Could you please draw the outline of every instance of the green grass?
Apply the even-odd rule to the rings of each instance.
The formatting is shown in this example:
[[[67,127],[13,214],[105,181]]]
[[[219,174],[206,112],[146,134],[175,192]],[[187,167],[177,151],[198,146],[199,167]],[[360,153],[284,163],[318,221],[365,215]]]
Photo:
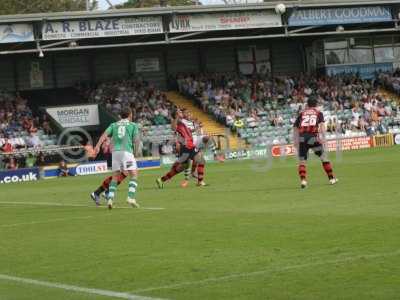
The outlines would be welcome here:
[[[161,207],[165,210],[106,209],[93,207],[88,195],[102,180],[102,176],[80,177],[19,184],[0,185],[0,274],[91,288],[123,292],[144,296],[167,299],[305,299],[398,299],[400,294],[400,245],[399,148],[345,152],[338,161],[333,154],[334,170],[340,180],[337,186],[329,186],[319,162],[313,159],[308,168],[309,188],[300,191],[295,159],[274,160],[268,169],[263,161],[230,162],[207,165],[206,178],[210,186],[198,189],[192,182],[188,189],[179,188],[180,176],[162,190],[155,189],[153,180],[165,170],[142,171],[140,179],[138,202],[145,207]],[[108,297],[0,279],[0,300],[51,299],[114,299]],[[126,182],[118,191],[116,204],[124,207],[127,188]],[[66,206],[35,205],[49,202]],[[11,203],[24,202],[33,204],[18,205]]]

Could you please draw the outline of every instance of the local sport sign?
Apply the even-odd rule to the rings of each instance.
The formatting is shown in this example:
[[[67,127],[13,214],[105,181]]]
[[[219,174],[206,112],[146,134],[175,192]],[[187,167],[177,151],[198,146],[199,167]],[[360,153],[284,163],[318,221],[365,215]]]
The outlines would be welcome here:
[[[289,18],[288,22],[289,26],[302,26],[325,25],[347,24],[358,23],[385,22],[392,21],[392,15],[390,7],[380,6],[367,6],[365,7],[353,7],[331,8],[296,9]]]
[[[248,12],[230,12],[224,13],[202,14],[191,14],[173,15],[169,27],[170,32],[180,32],[203,31],[226,30],[248,29],[253,28],[261,28],[280,27],[282,24],[280,16],[272,11],[261,11],[257,12],[252,11]]]
[[[0,43],[10,43],[27,42],[32,41],[34,40],[33,27],[31,24],[14,24],[12,25],[0,25]]]
[[[78,165],[75,170],[76,175],[89,175],[105,173],[108,171],[107,161],[100,161],[98,162],[92,162]]]
[[[65,128],[73,127],[94,126],[99,125],[99,113],[97,104],[93,104],[91,105],[81,105],[65,107],[54,107],[46,108],[47,113],[62,127]]]
[[[142,35],[163,33],[162,17],[156,16],[147,16],[145,17],[137,17],[105,19],[82,20],[76,21],[51,21],[44,24],[42,28],[42,36],[43,40],[51,40],[74,39],[91,38],[110,37],[136,35]]]
[[[37,181],[39,178],[39,168],[28,168],[26,169],[22,169],[3,171],[0,172],[0,184],[16,183],[21,182]]]

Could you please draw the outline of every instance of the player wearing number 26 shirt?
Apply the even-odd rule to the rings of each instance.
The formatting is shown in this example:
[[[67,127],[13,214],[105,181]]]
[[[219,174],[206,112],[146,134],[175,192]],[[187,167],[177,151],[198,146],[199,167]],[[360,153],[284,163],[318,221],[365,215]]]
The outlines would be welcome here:
[[[301,187],[303,188],[307,187],[307,177],[306,164],[308,157],[308,153],[310,149],[321,159],[323,167],[329,179],[330,184],[334,184],[338,181],[333,174],[332,166],[324,149],[322,140],[325,132],[324,123],[324,117],[322,112],[317,109],[317,98],[310,97],[307,102],[307,108],[300,113],[294,124],[294,142],[297,149],[298,150],[299,162],[298,170],[301,182]]]

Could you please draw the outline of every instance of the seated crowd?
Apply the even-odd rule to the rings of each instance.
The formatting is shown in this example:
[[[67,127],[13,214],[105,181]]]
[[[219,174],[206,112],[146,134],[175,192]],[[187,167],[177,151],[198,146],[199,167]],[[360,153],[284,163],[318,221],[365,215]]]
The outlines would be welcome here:
[[[386,94],[378,93],[378,87],[384,86],[400,94],[400,69],[391,74],[381,73],[373,80],[363,80],[354,75],[344,75],[332,77],[321,76],[275,77],[262,76],[246,77],[235,74],[194,74],[177,76],[176,85],[180,92],[193,99],[205,111],[209,113],[222,123],[236,132],[250,144],[283,144],[292,142],[292,128],[298,112],[304,108],[308,97],[316,97],[325,116],[328,134],[332,139],[338,134],[349,136],[361,136],[400,131],[400,110],[397,102]],[[93,103],[102,104],[111,113],[118,116],[123,106],[129,105],[135,113],[135,120],[141,126],[143,137],[141,145],[143,156],[172,153],[170,141],[175,137],[170,126],[171,116],[174,106],[159,89],[140,78],[103,82],[92,88],[81,88],[81,92]],[[27,100],[17,94],[0,91],[0,154],[0,169],[6,168],[11,169],[27,166],[41,165],[45,164],[45,156],[42,152],[43,146],[54,145],[56,139],[46,115],[35,116],[27,104]],[[35,149],[36,155],[22,155],[17,157],[5,154],[22,149]],[[196,127],[202,128],[198,122]]]
[[[379,76],[380,83],[386,88],[390,90],[396,94],[400,96],[400,68],[397,68],[394,72],[388,73],[381,73]]]
[[[112,81],[108,81],[100,83],[92,89],[85,89],[84,96],[88,98],[90,102],[104,105],[105,108],[114,115],[118,116],[122,108],[126,106],[130,106],[135,116],[135,120],[140,126],[143,137],[141,145],[143,156],[163,154],[169,154],[171,149],[169,141],[173,139],[174,134],[170,126],[171,120],[171,114],[174,108],[173,103],[168,100],[166,94],[162,92],[157,88],[139,77],[121,80]]]
[[[0,169],[15,169],[19,167],[32,166],[41,161],[41,154],[37,157],[20,155],[16,156],[9,155],[17,150],[36,149],[38,153],[42,147],[50,143],[49,137],[54,138],[53,131],[47,118],[46,115],[39,116],[35,116],[27,104],[27,100],[20,96],[19,93],[11,93],[4,91],[0,91],[0,155]],[[51,144],[55,141],[51,139]]]
[[[299,111],[304,108],[308,97],[317,97],[321,108],[325,115],[327,130],[334,135],[339,133],[348,136],[371,135],[378,133],[387,133],[390,126],[394,126],[398,131],[398,104],[394,99],[390,99],[378,93],[378,80],[363,80],[354,75],[345,75],[330,77],[301,76],[297,77],[255,77],[251,78],[243,77],[233,74],[214,74],[189,75],[177,77],[177,84],[179,91],[194,99],[203,109],[214,116],[217,120],[236,131],[250,143],[259,144],[271,143],[276,144],[291,142],[293,125]]]
[[[118,117],[122,107],[130,106],[135,116],[136,120],[141,126],[162,125],[170,124],[172,104],[167,98],[166,95],[154,86],[139,78],[137,79],[128,79],[116,81],[109,81],[98,84],[95,88],[87,90],[86,94],[90,102],[94,102],[99,104],[103,104],[107,109],[109,111]]]

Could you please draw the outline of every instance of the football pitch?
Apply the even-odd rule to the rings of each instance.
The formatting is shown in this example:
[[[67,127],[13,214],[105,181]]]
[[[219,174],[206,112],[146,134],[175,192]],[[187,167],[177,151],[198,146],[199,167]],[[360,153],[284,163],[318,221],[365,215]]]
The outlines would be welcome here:
[[[340,181],[336,186],[330,186],[318,160],[311,160],[308,169],[309,188],[300,190],[295,158],[249,161],[234,161],[210,164],[206,168],[206,182],[211,185],[199,189],[193,182],[184,190],[179,185],[183,175],[178,176],[162,190],[155,189],[154,180],[167,169],[141,171],[137,201],[143,206],[139,209],[128,208],[126,202],[127,186],[126,182],[117,190],[116,209],[96,208],[88,194],[102,182],[103,176],[78,177],[17,184],[0,185],[0,300],[31,300],[134,299],[141,300],[164,299],[200,300],[229,299],[400,299],[400,219],[399,160],[400,148],[345,152],[341,156],[331,155],[335,173]]]

